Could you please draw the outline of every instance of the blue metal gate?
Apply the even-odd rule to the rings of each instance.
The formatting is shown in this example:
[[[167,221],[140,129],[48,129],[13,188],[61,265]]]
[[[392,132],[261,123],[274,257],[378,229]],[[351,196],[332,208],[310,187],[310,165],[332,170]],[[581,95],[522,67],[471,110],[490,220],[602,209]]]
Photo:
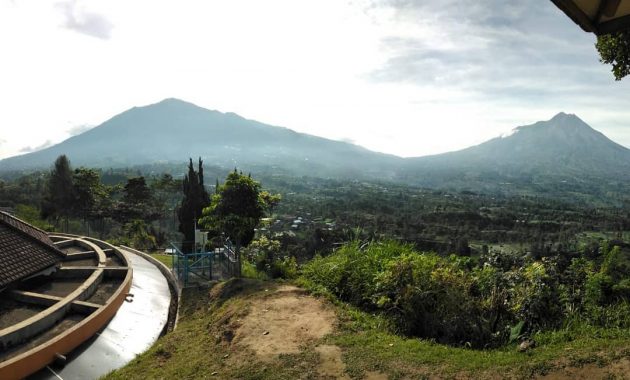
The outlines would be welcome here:
[[[194,283],[207,282],[213,280],[213,262],[215,258],[215,252],[208,252],[184,254],[175,244],[171,244],[175,251],[175,252],[172,256],[172,270],[178,280],[183,287],[187,287]]]

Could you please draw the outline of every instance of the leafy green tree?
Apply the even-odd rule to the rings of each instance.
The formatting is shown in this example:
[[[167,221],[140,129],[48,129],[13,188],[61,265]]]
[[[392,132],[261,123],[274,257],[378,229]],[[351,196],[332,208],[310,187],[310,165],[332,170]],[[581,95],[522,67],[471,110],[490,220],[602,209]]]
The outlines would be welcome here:
[[[128,179],[127,183],[124,187],[122,201],[118,206],[117,219],[124,223],[128,222],[135,219],[141,219],[147,221],[154,221],[160,216],[155,207],[154,200],[151,189],[147,185],[144,177],[140,176],[135,178]]]
[[[151,191],[147,185],[144,177],[140,177],[128,179],[127,183],[124,187],[124,194],[123,201],[130,204],[138,204],[147,203],[152,197]]]
[[[166,174],[151,182],[150,186],[152,193],[155,207],[155,211],[159,214],[159,230],[151,229],[153,234],[158,240],[160,247],[166,243],[166,231],[175,229],[175,221],[173,217],[175,211],[181,201],[181,196],[182,180],[175,180],[170,174]]]
[[[62,155],[57,158],[51,171],[48,183],[47,191],[42,204],[42,217],[55,219],[56,221],[63,217],[65,221],[65,229],[66,233],[68,229],[68,219],[73,213],[75,199],[75,195],[73,183],[73,175],[69,160],[66,155]]]
[[[46,221],[41,219],[41,211],[37,208],[35,206],[22,204],[17,204],[15,207],[15,215],[19,218],[41,229],[49,231],[53,229],[52,225]]]
[[[270,208],[280,200],[279,195],[273,195],[262,191],[260,183],[236,170],[228,175],[225,183],[219,187],[218,192],[213,196],[209,207],[203,209],[203,216],[200,221],[201,225],[215,233],[223,233],[234,242],[237,262],[237,267],[239,271],[236,275],[240,277],[241,260],[240,253],[241,248],[246,246],[254,239],[255,230],[261,219]]]
[[[124,229],[128,238],[130,239],[130,243],[134,248],[141,249],[156,249],[156,241],[155,237],[148,232],[147,227],[145,221],[139,219],[135,219],[125,225]]]
[[[89,236],[89,222],[103,216],[107,203],[108,194],[104,186],[101,184],[100,175],[95,169],[79,168],[74,171],[73,182],[75,196],[74,209],[74,215],[81,217],[86,225]]]
[[[202,210],[210,204],[210,198],[204,186],[203,169],[203,161],[199,157],[198,166],[198,171],[194,170],[192,159],[189,159],[189,167],[188,174],[183,178],[182,187],[184,195],[178,211],[179,226],[179,230],[184,236],[184,240],[182,244],[182,251],[186,253],[192,252],[194,248],[194,235],[196,222],[202,215]]]
[[[597,40],[596,47],[600,55],[600,61],[603,63],[612,65],[612,71],[616,80],[620,80],[629,74],[630,74],[630,30],[626,30],[618,33],[598,36]]]

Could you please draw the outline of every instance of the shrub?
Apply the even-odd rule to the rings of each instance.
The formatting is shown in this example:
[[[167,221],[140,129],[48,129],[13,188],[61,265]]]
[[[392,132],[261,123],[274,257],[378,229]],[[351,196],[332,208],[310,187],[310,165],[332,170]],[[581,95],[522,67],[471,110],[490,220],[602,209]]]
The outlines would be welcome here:
[[[538,261],[520,261],[491,256],[481,265],[474,265],[471,259],[453,256],[445,258],[432,253],[415,252],[410,246],[393,241],[373,242],[365,244],[355,241],[342,246],[326,258],[318,256],[302,268],[303,279],[321,292],[327,292],[342,300],[370,311],[377,311],[388,318],[399,332],[409,335],[432,339],[438,342],[479,348],[494,347],[522,337],[579,321],[602,327],[621,327],[630,325],[629,304],[627,300],[630,295],[630,279],[622,275],[626,269],[620,262],[618,249],[604,249],[601,270],[597,271],[594,263],[583,257],[546,257]]]

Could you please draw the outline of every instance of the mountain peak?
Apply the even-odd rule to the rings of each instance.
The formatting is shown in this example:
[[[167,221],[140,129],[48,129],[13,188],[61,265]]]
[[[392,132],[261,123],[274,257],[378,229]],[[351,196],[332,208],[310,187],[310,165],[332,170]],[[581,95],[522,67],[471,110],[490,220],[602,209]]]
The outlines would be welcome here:
[[[185,101],[177,98],[166,98],[156,103],[148,105],[151,106],[193,106],[198,107],[198,106],[190,102]]]
[[[590,129],[591,127],[587,124],[575,114],[569,114],[562,112],[557,114],[547,122],[545,122],[551,126],[560,127],[586,127]]]
[[[574,114],[569,114],[564,112],[560,112],[554,116],[551,120],[557,119],[570,118],[576,118],[578,117]]]

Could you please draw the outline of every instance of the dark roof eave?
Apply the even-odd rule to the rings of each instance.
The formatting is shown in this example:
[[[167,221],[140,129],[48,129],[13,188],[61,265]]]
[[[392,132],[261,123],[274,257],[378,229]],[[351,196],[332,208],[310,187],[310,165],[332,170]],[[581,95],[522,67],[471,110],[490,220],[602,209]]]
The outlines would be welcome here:
[[[630,29],[630,15],[624,16],[600,23],[595,22],[586,14],[571,0],[551,0],[556,6],[566,14],[569,18],[586,32],[593,33],[597,35],[602,35],[609,34],[625,30]]]
[[[50,239],[47,232],[40,229],[16,217],[0,211],[0,223],[16,231],[37,244],[53,252],[61,259],[65,259],[66,254],[54,245],[54,244]],[[40,234],[42,235],[39,237],[35,236],[31,233],[33,232]]]
[[[554,4],[586,32],[590,32],[597,33],[597,29],[590,19],[573,1],[569,0],[551,0]]]
[[[600,35],[613,33],[621,31],[630,29],[630,15],[626,15],[618,18],[613,19],[609,21],[604,22],[598,25],[596,34]]]

